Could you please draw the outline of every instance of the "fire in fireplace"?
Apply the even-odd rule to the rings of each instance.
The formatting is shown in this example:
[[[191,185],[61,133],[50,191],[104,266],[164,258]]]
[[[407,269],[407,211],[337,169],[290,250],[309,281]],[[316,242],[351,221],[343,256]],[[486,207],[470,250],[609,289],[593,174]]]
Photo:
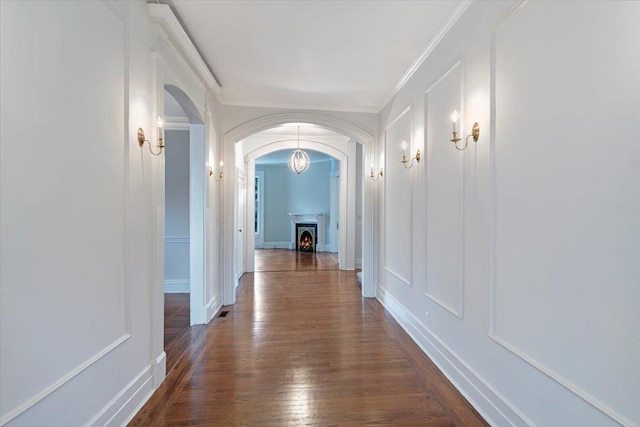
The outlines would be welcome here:
[[[296,248],[297,251],[306,252],[315,252],[316,246],[317,224],[309,224],[298,223],[296,226],[296,233],[297,237]]]

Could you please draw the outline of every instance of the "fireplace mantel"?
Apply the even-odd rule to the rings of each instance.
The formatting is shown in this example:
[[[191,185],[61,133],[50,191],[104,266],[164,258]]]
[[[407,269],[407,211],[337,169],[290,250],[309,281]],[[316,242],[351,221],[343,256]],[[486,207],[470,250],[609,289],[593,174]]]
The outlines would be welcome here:
[[[317,245],[316,248],[318,252],[326,252],[325,236],[326,216],[324,213],[288,213],[288,215],[291,219],[291,232],[290,249],[296,249],[296,224],[301,223],[312,223],[318,225]]]

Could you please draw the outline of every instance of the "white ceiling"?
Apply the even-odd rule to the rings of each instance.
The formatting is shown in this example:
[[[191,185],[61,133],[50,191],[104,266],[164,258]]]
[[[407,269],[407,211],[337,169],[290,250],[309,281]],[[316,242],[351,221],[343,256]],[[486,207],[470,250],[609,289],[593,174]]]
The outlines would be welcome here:
[[[228,1],[170,0],[171,5],[222,86],[221,100],[223,104],[373,112],[378,112],[407,74],[422,60],[434,41],[450,24],[463,2],[457,0],[405,1],[337,1],[321,0],[299,1]]]

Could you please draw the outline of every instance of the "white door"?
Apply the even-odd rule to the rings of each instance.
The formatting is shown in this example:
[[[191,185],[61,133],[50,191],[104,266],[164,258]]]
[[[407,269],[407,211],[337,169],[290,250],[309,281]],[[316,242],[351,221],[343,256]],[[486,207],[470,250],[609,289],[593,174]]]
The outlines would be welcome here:
[[[237,172],[237,197],[236,201],[237,205],[236,228],[236,243],[235,266],[235,270],[236,280],[240,279],[245,270],[244,261],[244,249],[245,219],[246,187],[246,178],[244,172],[238,169]]]
[[[330,178],[330,229],[329,233],[330,245],[329,251],[337,254],[339,246],[339,230],[340,196],[339,192],[340,188],[340,178],[337,170]]]

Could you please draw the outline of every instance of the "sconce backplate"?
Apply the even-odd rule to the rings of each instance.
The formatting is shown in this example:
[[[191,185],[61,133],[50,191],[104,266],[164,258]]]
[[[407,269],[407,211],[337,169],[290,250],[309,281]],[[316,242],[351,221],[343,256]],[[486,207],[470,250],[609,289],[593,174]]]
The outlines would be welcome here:
[[[144,143],[146,139],[144,132],[142,128],[139,128],[137,132],[137,139],[139,143],[139,144],[141,147]]]
[[[474,142],[477,142],[479,138],[480,131],[479,124],[476,122],[475,122],[472,128],[472,130],[471,134],[473,138]]]

